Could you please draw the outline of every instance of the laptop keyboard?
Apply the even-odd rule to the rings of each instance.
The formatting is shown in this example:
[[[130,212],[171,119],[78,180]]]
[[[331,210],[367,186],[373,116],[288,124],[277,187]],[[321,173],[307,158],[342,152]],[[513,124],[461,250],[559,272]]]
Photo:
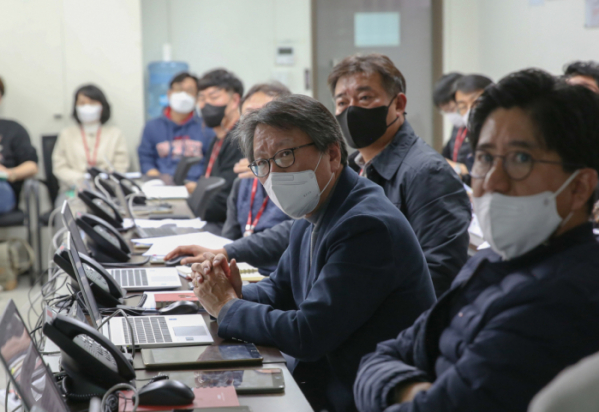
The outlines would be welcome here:
[[[110,352],[92,338],[84,334],[78,334],[73,340],[73,342],[82,348],[98,360],[117,373],[118,369],[117,364]]]
[[[168,328],[166,320],[164,317],[129,317],[128,319],[131,323],[135,338],[135,344],[162,343],[169,343],[173,341]],[[131,343],[130,328],[126,318],[121,318],[124,334],[126,344],[130,345]]]
[[[148,286],[148,278],[147,273],[145,269],[114,269],[111,274],[115,279],[122,287],[133,286]]]

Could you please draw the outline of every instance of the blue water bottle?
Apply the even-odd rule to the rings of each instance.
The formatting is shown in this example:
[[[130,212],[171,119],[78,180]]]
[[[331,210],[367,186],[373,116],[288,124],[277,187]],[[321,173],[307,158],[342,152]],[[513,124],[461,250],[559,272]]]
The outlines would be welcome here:
[[[168,101],[167,92],[169,88],[169,84],[173,77],[178,74],[185,71],[189,71],[189,65],[184,62],[171,61],[170,56],[170,45],[165,45],[163,51],[163,61],[156,62],[152,62],[148,65],[149,75],[149,80],[146,107],[146,115],[148,120],[159,116],[163,113],[164,108],[168,106]]]

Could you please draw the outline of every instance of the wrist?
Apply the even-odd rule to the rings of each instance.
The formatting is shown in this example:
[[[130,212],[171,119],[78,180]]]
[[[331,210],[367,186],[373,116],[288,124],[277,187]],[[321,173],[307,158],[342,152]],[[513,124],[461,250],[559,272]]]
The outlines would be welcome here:
[[[14,170],[15,169],[7,169],[7,180],[10,182],[14,182],[16,181],[18,176],[17,175]]]

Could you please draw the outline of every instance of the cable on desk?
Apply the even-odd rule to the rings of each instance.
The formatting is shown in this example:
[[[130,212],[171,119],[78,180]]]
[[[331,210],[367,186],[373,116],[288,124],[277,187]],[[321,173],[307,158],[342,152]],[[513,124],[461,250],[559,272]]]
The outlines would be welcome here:
[[[113,393],[119,390],[126,389],[132,390],[134,395],[133,394],[134,403],[133,408],[131,412],[136,412],[137,408],[139,404],[139,396],[137,396],[137,389],[133,386],[129,384],[124,383],[120,383],[115,385],[107,391],[104,395],[102,399],[101,406],[101,410],[104,412],[109,412],[104,408],[106,408],[107,402],[108,397]]]
[[[101,333],[100,329],[111,319],[120,313],[124,316],[128,326],[129,326],[131,338],[132,350],[132,359],[134,359],[135,353],[135,337],[133,327],[126,312],[122,309],[117,309],[115,312],[103,320],[103,321],[98,328],[99,332]],[[125,344],[125,348],[127,347]]]

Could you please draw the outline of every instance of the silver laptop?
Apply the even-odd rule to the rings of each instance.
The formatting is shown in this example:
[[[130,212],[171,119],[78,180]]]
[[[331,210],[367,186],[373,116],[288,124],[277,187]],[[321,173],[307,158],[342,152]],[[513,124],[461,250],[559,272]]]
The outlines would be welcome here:
[[[69,236],[67,240],[67,249],[73,265],[76,269],[75,273],[81,289],[93,326],[99,330],[117,346],[129,345],[133,343],[131,335],[133,335],[135,345],[144,348],[150,348],[210,344],[214,342],[202,315],[181,315],[159,316],[121,317],[112,318],[100,328],[101,318],[97,304],[93,295],[78,253],[74,253]]]
[[[144,228],[138,227],[133,216],[130,206],[125,197],[120,184],[115,184],[114,189],[116,193],[118,202],[125,214],[125,217],[129,218],[133,223],[133,228],[140,238],[160,237],[178,235],[197,232],[197,229],[191,228],[182,228],[169,226],[154,228]],[[145,211],[152,210],[146,208]]]
[[[176,268],[169,267],[153,268],[121,268],[107,269],[107,271],[122,287],[128,291],[158,290],[178,288],[181,287],[181,280]],[[73,238],[73,245],[74,249],[83,254],[88,255],[88,251],[84,243],[70,208],[67,201],[65,201],[62,208],[61,213],[64,223]]]
[[[25,411],[31,411],[39,407],[46,412],[70,412],[52,375],[33,341],[13,300],[10,299],[0,319],[0,358],[23,404]]]

